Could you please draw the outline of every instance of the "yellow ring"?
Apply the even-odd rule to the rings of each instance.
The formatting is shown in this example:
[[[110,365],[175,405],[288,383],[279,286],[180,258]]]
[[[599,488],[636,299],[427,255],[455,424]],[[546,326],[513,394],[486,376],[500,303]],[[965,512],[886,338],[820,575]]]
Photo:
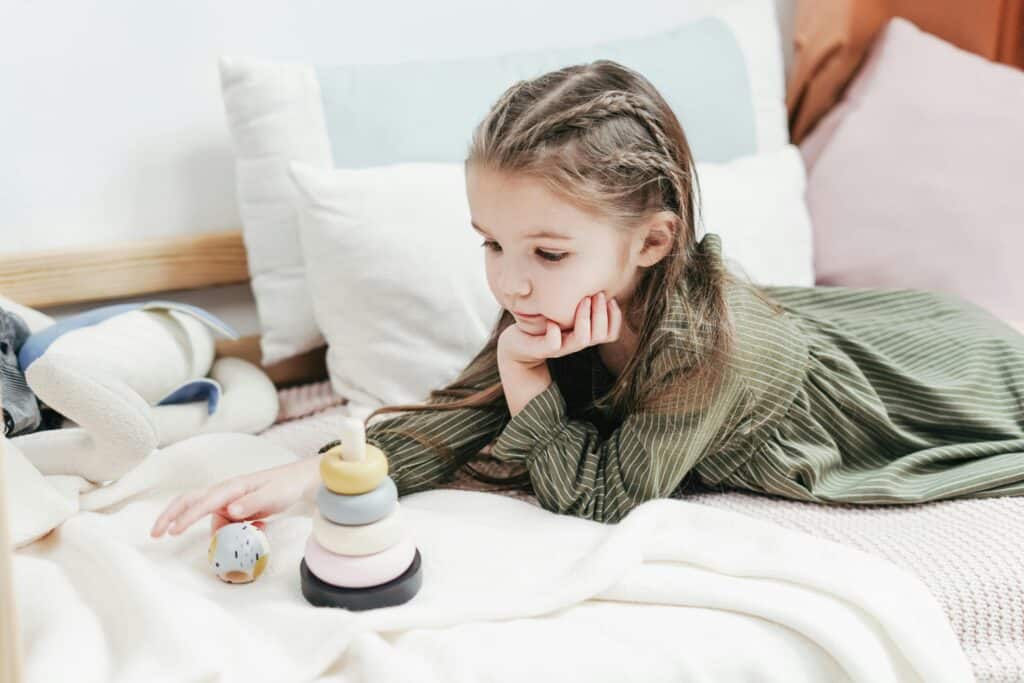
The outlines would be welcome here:
[[[328,450],[321,456],[320,467],[320,475],[326,487],[334,493],[353,495],[361,494],[374,490],[388,474],[388,460],[380,449],[370,444],[365,444],[365,458],[360,461],[345,460],[342,456],[341,445],[336,446]]]

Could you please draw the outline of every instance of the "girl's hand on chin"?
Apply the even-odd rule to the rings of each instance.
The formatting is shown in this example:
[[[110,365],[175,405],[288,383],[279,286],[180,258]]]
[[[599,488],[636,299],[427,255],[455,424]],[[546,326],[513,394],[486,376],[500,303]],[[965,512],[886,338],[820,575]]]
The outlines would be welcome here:
[[[526,332],[516,324],[510,325],[502,332],[498,342],[498,356],[500,360],[513,361],[529,365],[538,365],[546,359],[568,355],[592,345],[607,343],[619,339],[622,321],[621,311],[614,298],[608,300],[602,291],[596,295],[584,297],[577,305],[573,330],[562,331],[557,322],[544,318],[545,330],[534,334]]]

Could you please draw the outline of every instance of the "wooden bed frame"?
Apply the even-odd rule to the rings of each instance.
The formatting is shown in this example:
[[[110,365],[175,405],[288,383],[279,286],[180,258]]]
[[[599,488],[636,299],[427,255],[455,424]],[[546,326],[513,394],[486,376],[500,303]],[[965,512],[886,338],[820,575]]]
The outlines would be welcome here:
[[[110,247],[100,246],[41,251],[0,257],[0,294],[23,305],[39,309],[70,304],[99,305],[112,300],[149,295],[164,295],[169,292],[249,283],[250,279],[242,233],[238,230],[146,239]],[[279,387],[325,379],[327,375],[325,361],[326,347],[322,347],[264,368],[271,380]],[[239,357],[261,366],[258,334],[235,340],[218,340],[217,355]]]

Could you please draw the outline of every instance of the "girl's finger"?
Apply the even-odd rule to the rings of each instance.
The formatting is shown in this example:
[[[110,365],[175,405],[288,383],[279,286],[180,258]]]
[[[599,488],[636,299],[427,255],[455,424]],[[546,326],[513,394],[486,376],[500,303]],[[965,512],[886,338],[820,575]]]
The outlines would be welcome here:
[[[228,524],[236,522],[223,514],[222,510],[218,509],[211,514],[211,535],[215,534],[222,527]]]
[[[556,339],[555,343],[548,349],[550,357],[561,357],[572,351],[569,345],[571,341],[572,329],[567,331],[562,329],[560,325],[556,322],[553,330],[550,330],[551,337]],[[572,324],[574,329],[579,313],[578,307],[574,315]]]
[[[524,357],[533,359],[546,358],[550,353],[552,345],[552,341],[551,327],[553,323],[557,330],[557,324],[552,321],[545,322],[545,332],[542,334],[521,333],[521,340],[519,344],[520,350]]]
[[[545,338],[545,350],[549,353],[556,353],[560,351],[562,344],[562,334],[558,322],[548,320]]]
[[[163,513],[159,516],[151,530],[151,537],[159,537],[166,529],[171,521],[173,521],[191,502],[199,493],[192,493],[190,494],[180,494],[172,500],[165,509]]]
[[[575,327],[573,331],[573,351],[578,350],[583,348],[590,343],[592,297],[588,296],[581,303]]]
[[[620,336],[622,320],[622,315],[617,302],[613,297],[610,301],[609,322],[611,340],[617,340]]]
[[[267,499],[266,487],[251,492],[234,501],[227,506],[227,515],[235,521],[262,516],[265,512],[269,502]]]
[[[219,529],[226,525],[239,522],[241,520],[232,519],[224,515],[222,510],[215,510],[211,515],[211,535],[215,535]],[[257,527],[263,531],[266,527],[266,523],[261,520],[249,520],[249,523]]]
[[[606,341],[608,336],[608,306],[605,297],[604,292],[599,292],[594,299],[594,309],[592,319],[591,340],[598,342]]]
[[[589,297],[585,297],[578,303],[574,318],[572,329],[561,333],[561,339],[560,350],[557,356],[562,356],[570,354],[582,348],[579,342],[581,336],[580,331],[585,323],[589,330],[589,322],[584,322],[585,311],[589,311],[590,304]]]
[[[176,523],[175,528],[171,530],[172,535],[177,535],[181,533],[197,520],[212,511],[243,495],[247,492],[248,486],[246,482],[238,480],[232,480],[215,489],[204,498],[191,505]]]

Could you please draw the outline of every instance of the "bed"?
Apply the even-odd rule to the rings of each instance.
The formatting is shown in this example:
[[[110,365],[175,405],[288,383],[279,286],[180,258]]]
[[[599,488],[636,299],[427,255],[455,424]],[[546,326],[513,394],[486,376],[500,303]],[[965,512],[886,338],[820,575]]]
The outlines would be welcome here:
[[[402,607],[356,614],[308,606],[300,595],[297,567],[310,526],[311,505],[306,501],[268,521],[273,557],[269,571],[255,583],[236,587],[218,581],[205,565],[208,527],[200,522],[179,538],[154,541],[147,536],[153,517],[180,490],[309,455],[334,436],[338,420],[352,408],[325,380],[286,379],[279,388],[280,410],[274,424],[257,435],[207,434],[174,444],[119,480],[102,487],[81,486],[81,511],[50,534],[4,558],[12,572],[26,680],[160,680],[222,679],[277,680],[544,680],[582,675],[599,680],[895,680],[1016,680],[1024,670],[1019,536],[1024,530],[1024,501],[1016,498],[945,502],[911,507],[826,507],[733,491],[708,491],[692,485],[675,500],[654,501],[619,526],[548,514],[526,491],[495,491],[462,475],[445,488],[404,497],[429,579],[418,598]]]
[[[268,520],[273,557],[267,573],[253,584],[232,586],[218,581],[205,565],[209,529],[203,520],[177,539],[151,540],[147,529],[164,503],[178,490],[307,455],[330,437],[348,405],[324,380],[282,388],[279,420],[237,452],[211,434],[180,443],[165,452],[178,475],[152,465],[82,498],[83,510],[48,536],[13,553],[14,582],[28,680],[161,680],[235,680],[546,680],[578,675],[609,680],[966,680],[1020,680],[1024,666],[1022,570],[1018,540],[1024,530],[1024,501],[1018,498],[942,502],[917,506],[820,506],[741,492],[689,489],[676,500],[656,501],[618,526],[548,514],[525,491],[496,491],[462,476],[446,487],[402,498],[424,559],[425,583],[422,593],[405,606],[361,613],[310,607],[300,596],[298,567],[313,508],[306,502]]]
[[[444,487],[402,498],[424,565],[424,589],[405,606],[361,612],[312,607],[301,596],[298,568],[315,506],[306,500],[266,521],[272,556],[265,574],[252,584],[227,585],[211,574],[206,561],[209,531],[204,519],[179,537],[154,540],[147,533],[158,512],[180,491],[302,458],[335,437],[339,418],[365,415],[365,406],[336,392],[327,376],[323,346],[264,367],[277,389],[280,410],[272,426],[256,434],[208,433],[172,443],[116,481],[99,486],[71,477],[50,478],[51,484],[77,497],[80,510],[43,538],[9,552],[4,505],[0,505],[1,663],[13,680],[146,681],[498,681],[587,679],[597,681],[1024,681],[1024,498],[948,501],[911,506],[822,506],[736,491],[714,491],[694,483],[671,498],[647,502],[616,525],[550,514],[526,491],[497,491],[462,474]],[[46,308],[250,282],[243,235],[235,232],[0,258],[0,292],[28,306]],[[217,343],[217,354],[260,362],[259,337]],[[497,472],[499,467],[482,452],[474,465]]]
[[[424,559],[425,588],[405,606],[356,613],[308,606],[300,596],[298,566],[313,510],[306,501],[267,521],[272,553],[267,572],[254,584],[230,585],[216,580],[205,563],[209,529],[202,522],[178,537],[155,541],[147,535],[154,516],[175,492],[300,457],[328,437],[348,405],[323,382],[282,389],[282,420],[260,435],[206,434],[167,447],[115,482],[82,491],[80,511],[45,537],[13,553],[13,574],[28,680],[201,680],[219,676],[219,680],[550,680],[579,675],[598,680],[827,680],[968,680],[967,648],[962,651],[941,603],[921,579],[885,557],[894,550],[884,543],[872,554],[856,548],[859,529],[837,513],[831,527],[816,527],[813,513],[728,494],[651,502],[614,526],[544,512],[527,497],[478,490],[468,481],[402,498],[405,514]],[[974,623],[977,613],[961,611],[962,622]],[[984,550],[993,558],[1000,548],[990,544]],[[781,524],[762,519],[768,509]],[[1002,603],[994,585],[992,605]],[[830,532],[846,543],[825,539]],[[988,663],[994,653],[980,650]]]

